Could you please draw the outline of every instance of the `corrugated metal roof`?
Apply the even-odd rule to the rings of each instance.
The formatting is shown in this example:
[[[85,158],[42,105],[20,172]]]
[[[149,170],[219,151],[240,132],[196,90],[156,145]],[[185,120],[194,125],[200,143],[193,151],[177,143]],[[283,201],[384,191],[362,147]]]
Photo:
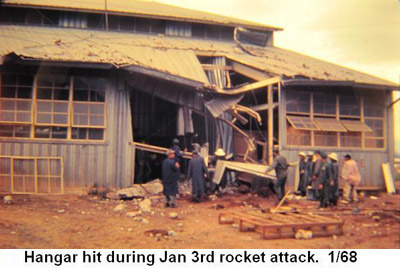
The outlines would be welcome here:
[[[110,13],[119,13],[135,15],[146,17],[150,17],[180,20],[195,22],[249,27],[258,29],[281,30],[281,28],[269,26],[263,24],[224,16],[210,13],[193,10],[165,4],[151,1],[125,0],[107,0],[107,11]],[[39,0],[1,0],[3,3],[24,6],[46,7],[68,9],[78,9],[97,12],[105,10],[105,0]]]
[[[246,46],[247,50],[251,51],[250,55],[233,42],[229,42],[191,38],[161,36],[132,33],[113,32],[64,28],[56,28],[25,26],[16,26],[0,25],[0,56],[6,55],[13,52],[20,56],[30,57],[36,59],[74,61],[79,62],[110,63],[122,66],[130,64],[152,69],[208,84],[208,80],[195,54],[206,55],[224,56],[233,60],[275,76],[283,75],[291,77],[299,75],[319,80],[330,81],[350,81],[358,83],[372,84],[390,86],[398,86],[397,84],[366,74],[294,52],[271,46],[263,47]]]
[[[118,66],[122,66],[133,65],[173,75],[179,77],[199,82],[203,84],[208,84],[208,80],[203,69],[194,52],[190,50],[180,50],[172,48],[160,48],[148,46],[144,46],[141,42],[137,42],[138,35],[71,29],[13,26],[6,26],[2,25],[0,28],[0,55],[3,56],[12,53],[22,57],[43,60],[97,63],[109,63]],[[142,36],[139,40],[144,40],[151,43],[156,41],[152,37],[146,36]]]

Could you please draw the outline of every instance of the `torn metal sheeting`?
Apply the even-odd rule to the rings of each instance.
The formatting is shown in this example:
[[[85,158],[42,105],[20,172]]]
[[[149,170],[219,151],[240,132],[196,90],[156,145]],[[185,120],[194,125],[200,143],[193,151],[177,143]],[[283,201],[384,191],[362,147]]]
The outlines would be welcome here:
[[[241,172],[260,177],[276,180],[276,178],[275,171],[273,170],[268,173],[266,173],[268,166],[259,164],[247,163],[233,161],[229,161],[219,160],[217,163],[212,181],[217,184],[219,184],[226,169]]]
[[[213,117],[217,118],[218,117],[225,111],[229,109],[231,107],[235,105],[242,100],[243,96],[243,95],[228,96],[218,95],[213,97],[213,99],[204,103],[207,108]]]

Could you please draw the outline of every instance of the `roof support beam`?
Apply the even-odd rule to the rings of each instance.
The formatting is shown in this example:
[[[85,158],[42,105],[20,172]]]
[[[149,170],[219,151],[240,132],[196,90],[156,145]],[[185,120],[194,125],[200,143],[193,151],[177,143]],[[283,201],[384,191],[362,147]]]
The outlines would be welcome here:
[[[218,91],[218,93],[221,93],[231,95],[239,94],[258,89],[275,84],[280,83],[281,79],[279,76],[274,77],[270,78],[260,81],[237,88],[232,90],[228,90]]]
[[[232,61],[232,63],[231,63],[233,71],[255,80],[258,81],[259,81],[265,80],[270,78],[272,77],[258,70],[242,64],[237,62]]]

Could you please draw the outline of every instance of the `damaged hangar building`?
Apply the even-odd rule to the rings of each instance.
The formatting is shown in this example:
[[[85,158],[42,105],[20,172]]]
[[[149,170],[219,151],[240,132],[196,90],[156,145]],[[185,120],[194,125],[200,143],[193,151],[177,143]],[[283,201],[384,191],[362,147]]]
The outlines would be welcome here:
[[[135,181],[135,156],[139,150],[160,153],[171,145],[172,138],[179,137],[182,149],[189,146],[195,133],[200,144],[208,143],[210,153],[220,146],[238,162],[246,162],[252,165],[271,163],[273,146],[278,146],[289,161],[296,161],[298,152],[321,149],[342,154],[350,153],[358,160],[363,178],[362,187],[383,188],[384,182],[380,163],[392,161],[394,150],[392,91],[398,89],[398,85],[361,73],[274,46],[274,32],[282,29],[253,22],[146,1],[98,0],[85,1],[37,0],[1,0],[0,41],[0,191],[15,193],[62,193],[64,188],[85,187],[96,183],[114,187],[130,186]],[[289,185],[294,183],[294,170],[290,172]],[[155,178],[160,167],[152,167]]]

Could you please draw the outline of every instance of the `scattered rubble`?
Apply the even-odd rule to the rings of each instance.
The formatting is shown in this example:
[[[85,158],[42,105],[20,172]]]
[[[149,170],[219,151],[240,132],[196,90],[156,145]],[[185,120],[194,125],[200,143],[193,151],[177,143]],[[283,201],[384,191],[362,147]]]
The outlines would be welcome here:
[[[121,189],[116,192],[117,196],[121,199],[126,200],[131,200],[134,198],[144,198],[146,194],[145,190],[139,185],[134,185],[134,186],[127,188]]]
[[[4,204],[12,204],[13,201],[12,196],[8,195],[4,196],[3,200]]]
[[[173,219],[177,219],[178,217],[178,213],[174,212],[171,212],[168,214],[169,218]]]
[[[143,201],[139,202],[139,206],[141,211],[146,212],[151,212],[151,209],[152,203],[150,199],[144,199]]]
[[[169,234],[169,232],[167,230],[163,229],[152,229],[150,230],[146,230],[144,233],[145,235],[153,237],[154,236],[168,236]]]
[[[177,233],[175,231],[171,230],[169,231],[168,232],[168,236],[175,237],[173,236],[177,236]]]
[[[126,213],[125,215],[128,217],[133,218],[141,215],[142,213],[142,211],[140,210],[138,211],[131,211]]]
[[[126,209],[124,208],[126,207],[125,204],[121,204],[117,205],[116,207],[114,207],[113,211],[116,212],[120,212]]]

